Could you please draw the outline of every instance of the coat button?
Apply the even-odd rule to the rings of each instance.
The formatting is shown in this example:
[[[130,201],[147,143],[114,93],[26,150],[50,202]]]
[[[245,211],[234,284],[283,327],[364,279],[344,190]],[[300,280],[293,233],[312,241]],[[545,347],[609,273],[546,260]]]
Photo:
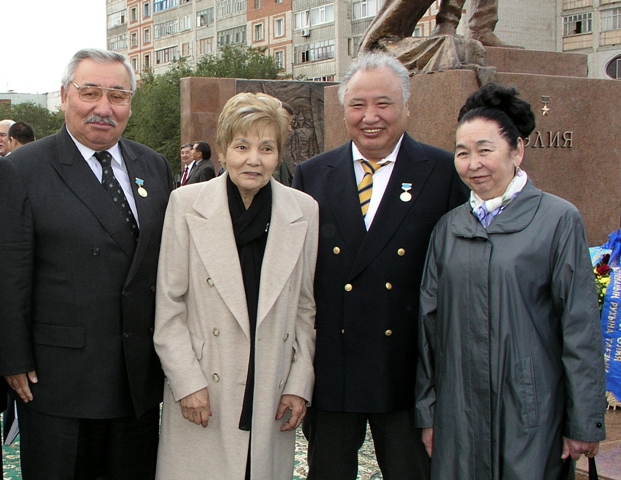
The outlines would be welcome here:
[[[348,283],[348,284],[345,285],[344,290],[348,292],[352,291],[353,287],[352,285]]]
[[[400,247],[397,251],[397,254],[400,256],[404,256],[405,254],[405,249],[401,248]]]
[[[389,282],[388,281],[385,285],[385,286],[387,290],[391,290],[393,287],[391,283]]]
[[[96,256],[100,255],[100,249],[98,248],[93,248],[92,253],[95,257]]]
[[[219,382],[220,380],[220,378],[218,374],[216,373],[215,372],[212,376],[212,377],[214,381],[215,382]]]
[[[214,333],[212,334],[217,337],[221,334],[220,333],[219,329],[215,328],[214,328],[212,333]]]
[[[207,279],[207,284],[211,287],[215,286],[214,285],[214,283],[212,279],[210,278]]]
[[[601,422],[598,422],[596,425],[597,428],[601,428],[603,426]]]
[[[333,253],[336,255],[338,255],[340,252],[340,248],[337,246],[336,245],[333,249]]]
[[[385,336],[389,337],[390,336],[393,334],[392,330],[389,329],[385,331]]]
[[[288,340],[289,336],[289,335],[290,334],[286,333],[283,338],[283,342],[286,342]]]
[[[345,329],[342,329],[341,332],[343,334],[345,334]]]

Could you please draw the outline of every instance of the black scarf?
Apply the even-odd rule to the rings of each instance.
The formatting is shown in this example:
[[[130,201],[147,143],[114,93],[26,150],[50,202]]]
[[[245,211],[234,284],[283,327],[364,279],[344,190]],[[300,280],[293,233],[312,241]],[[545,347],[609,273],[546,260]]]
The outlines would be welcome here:
[[[228,203],[239,257],[247,303],[247,307],[250,325],[251,345],[245,392],[239,426],[241,430],[250,431],[253,411],[254,371],[255,363],[254,359],[257,316],[260,282],[261,270],[271,217],[272,195],[270,183],[261,188],[255,195],[249,208],[246,210],[239,190],[229,176],[227,180],[227,187]]]

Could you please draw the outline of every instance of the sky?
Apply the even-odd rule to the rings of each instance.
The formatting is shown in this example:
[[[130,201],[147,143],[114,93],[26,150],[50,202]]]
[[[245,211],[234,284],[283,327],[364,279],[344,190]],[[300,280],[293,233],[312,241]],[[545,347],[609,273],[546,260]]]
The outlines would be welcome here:
[[[59,1],[47,0],[1,0],[0,13],[0,35],[3,45],[3,52],[0,58],[0,92],[13,91],[17,93],[44,93],[58,91],[64,67],[79,49],[91,47],[106,48],[106,0],[63,0]]]

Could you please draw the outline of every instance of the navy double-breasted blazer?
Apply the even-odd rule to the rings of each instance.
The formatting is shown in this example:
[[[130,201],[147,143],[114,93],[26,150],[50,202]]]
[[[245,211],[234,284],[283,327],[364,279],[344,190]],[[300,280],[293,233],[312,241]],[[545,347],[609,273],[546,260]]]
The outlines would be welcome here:
[[[0,375],[11,375],[36,370],[39,382],[30,386],[35,399],[27,405],[45,414],[79,418],[112,418],[142,412],[159,404],[162,395],[163,375],[153,344],[156,273],[164,214],[173,182],[166,158],[145,146],[123,139],[119,142],[134,193],[140,229],[139,241],[135,243],[118,210],[63,127],[59,133],[23,147],[0,162],[0,358]],[[140,180],[148,196],[142,196],[137,192]]]
[[[417,347],[417,323],[420,283],[429,239],[433,228],[441,216],[467,199],[467,190],[456,173],[450,153],[418,142],[405,134],[387,187],[370,229],[366,230],[360,207],[352,158],[351,142],[299,164],[295,171],[293,186],[313,196],[320,206],[319,247],[315,283],[317,341],[314,364],[316,376],[313,403],[318,409],[340,412],[385,413],[413,408]],[[411,200],[403,201],[400,197],[403,183],[411,183]]]

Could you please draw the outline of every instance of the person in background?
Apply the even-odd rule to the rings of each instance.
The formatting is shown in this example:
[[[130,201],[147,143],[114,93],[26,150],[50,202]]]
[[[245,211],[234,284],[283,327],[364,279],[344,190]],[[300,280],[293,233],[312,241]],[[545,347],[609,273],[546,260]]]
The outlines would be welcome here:
[[[179,182],[179,186],[183,186],[187,184],[188,178],[196,164],[192,157],[193,144],[184,144],[181,148],[181,168],[182,168]]]
[[[428,474],[429,459],[420,440],[420,430],[413,427],[413,418],[417,331],[418,294],[426,250],[432,229],[440,217],[466,200],[466,189],[454,170],[450,153],[415,141],[406,132],[410,81],[408,71],[398,60],[386,53],[367,53],[359,56],[344,77],[339,90],[339,98],[344,108],[344,123],[352,140],[337,149],[321,154],[297,165],[292,186],[312,195],[320,206],[320,239],[315,284],[317,345],[314,365],[316,378],[312,404],[303,428],[308,441],[309,480],[353,480],[357,477],[358,451],[364,441],[368,421],[372,433],[378,463],[385,480],[426,479]]]
[[[9,140],[8,131],[11,125],[15,123],[13,120],[6,119],[1,121],[0,122],[0,158],[4,157],[10,152],[8,140]]]
[[[469,97],[459,113],[454,161],[456,170],[471,190],[470,200],[441,218],[432,235],[420,292],[419,356],[416,392],[416,426],[423,428],[423,441],[431,458],[431,480],[520,479],[547,480],[567,478],[568,460],[598,454],[598,442],[605,438],[605,389],[604,360],[596,290],[584,226],[577,208],[564,200],[537,189],[520,167],[525,155],[524,141],[535,128],[535,118],[529,104],[519,98],[516,90],[489,83]]]
[[[131,100],[136,87],[135,71],[123,55],[95,48],[77,51],[67,66],[62,77],[61,97],[66,123],[58,133],[24,146],[0,161],[0,224],[11,228],[0,228],[0,371],[18,398],[21,471],[24,480],[104,479],[150,480],[154,478],[159,428],[159,407],[162,396],[163,374],[153,344],[156,274],[164,214],[173,180],[167,159],[149,148],[122,138],[131,112]]]
[[[193,159],[195,162],[186,184],[193,184],[208,181],[216,177],[213,164],[210,159],[211,157],[211,148],[207,142],[204,142],[195,142],[192,151]]]
[[[158,276],[155,345],[166,375],[161,436],[158,455],[157,479],[164,480],[202,480],[206,478],[233,480],[292,480],[296,429],[304,418],[313,387],[314,319],[313,278],[317,254],[318,206],[310,196],[281,185],[271,178],[281,159],[289,121],[280,101],[266,94],[239,93],[227,102],[218,120],[216,149],[226,172],[214,180],[178,189],[172,194],[166,216]]]
[[[13,152],[22,146],[28,143],[35,141],[35,137],[34,132],[31,126],[24,122],[17,122],[10,126],[8,131],[9,143],[9,152]]]

